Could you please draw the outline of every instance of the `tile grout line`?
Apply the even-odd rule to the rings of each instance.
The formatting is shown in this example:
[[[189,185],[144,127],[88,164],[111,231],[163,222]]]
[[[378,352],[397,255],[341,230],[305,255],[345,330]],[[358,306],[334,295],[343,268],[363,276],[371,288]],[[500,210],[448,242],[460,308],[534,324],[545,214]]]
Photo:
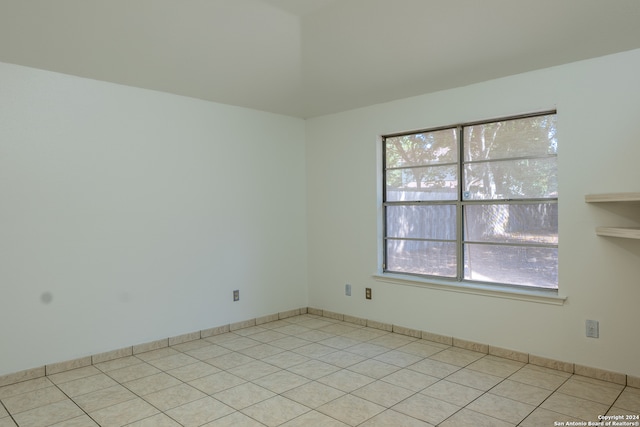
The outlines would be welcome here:
[[[540,409],[546,410],[555,413],[559,415],[559,416],[566,417],[570,416],[570,415],[558,413],[558,412],[550,410],[551,409],[542,408],[542,405],[556,393],[558,393],[560,388],[576,374],[570,374],[572,375],[568,377],[551,392],[539,405],[537,405],[535,409],[526,417],[517,425],[519,425],[531,415],[535,410]],[[578,417],[574,417],[576,418],[580,418]],[[575,418],[572,416],[570,417]]]
[[[70,396],[55,383],[52,380],[51,382],[55,388],[56,387],[61,393],[65,395],[68,400],[69,400],[85,414],[85,415],[99,426],[101,425],[86,411]],[[60,421],[68,421],[75,418],[79,418],[78,417],[74,417],[69,419]],[[17,422],[15,423],[19,425]]]
[[[475,389],[483,392],[478,396],[467,403],[454,413],[437,424],[440,425],[460,412],[465,409],[470,411],[477,412],[467,408],[468,406],[479,399],[487,394],[494,388],[505,381],[512,375],[524,368],[525,365],[521,367],[515,372],[510,375],[510,376],[502,378],[502,380],[487,390]],[[444,381],[450,376],[463,369],[467,368],[476,361],[473,361],[462,367],[457,371],[450,374],[446,377],[441,379],[440,381]],[[503,420],[498,418],[490,415],[490,417],[499,421],[506,422]],[[487,354],[481,358],[476,360],[477,361],[482,360],[490,354]],[[480,413],[480,414],[488,416],[485,414]],[[474,371],[478,372],[484,373],[480,371]],[[472,388],[476,389],[470,386],[466,386]],[[523,401],[518,403],[524,403]]]
[[[14,417],[2,401],[0,399],[0,404],[5,411],[6,411],[8,415],[17,427],[18,425],[18,423]]]

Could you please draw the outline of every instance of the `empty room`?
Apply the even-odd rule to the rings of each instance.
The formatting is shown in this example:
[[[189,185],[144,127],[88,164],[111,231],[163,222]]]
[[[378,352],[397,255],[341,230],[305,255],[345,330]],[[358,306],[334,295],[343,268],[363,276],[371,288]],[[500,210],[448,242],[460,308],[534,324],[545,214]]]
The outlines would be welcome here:
[[[640,426],[640,7],[638,0],[448,0],[0,0],[0,427],[397,426]]]

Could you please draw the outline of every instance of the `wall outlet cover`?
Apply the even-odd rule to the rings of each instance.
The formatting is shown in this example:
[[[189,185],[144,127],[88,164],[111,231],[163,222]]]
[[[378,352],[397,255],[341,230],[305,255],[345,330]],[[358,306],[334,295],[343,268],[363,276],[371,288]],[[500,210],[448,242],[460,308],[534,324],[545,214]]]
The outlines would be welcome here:
[[[592,338],[599,338],[599,322],[595,320],[586,320],[585,325],[586,323],[586,336]]]

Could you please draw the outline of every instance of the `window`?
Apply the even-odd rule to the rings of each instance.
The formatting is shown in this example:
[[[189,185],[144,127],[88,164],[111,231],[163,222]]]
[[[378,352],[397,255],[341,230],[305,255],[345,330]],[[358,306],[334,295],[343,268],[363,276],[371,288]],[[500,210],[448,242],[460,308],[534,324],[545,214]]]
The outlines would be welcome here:
[[[558,204],[556,111],[541,114],[506,118],[495,121],[467,124],[383,137],[384,272],[389,272],[441,278],[465,282],[480,282],[534,288],[558,289]]]

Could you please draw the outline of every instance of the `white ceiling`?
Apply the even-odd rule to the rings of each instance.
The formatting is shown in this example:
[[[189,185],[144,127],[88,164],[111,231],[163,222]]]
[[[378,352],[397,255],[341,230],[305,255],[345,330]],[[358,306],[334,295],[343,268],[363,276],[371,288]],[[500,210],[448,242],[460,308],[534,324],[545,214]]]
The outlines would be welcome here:
[[[622,51],[640,48],[640,0],[201,0],[0,0],[0,61],[289,115],[308,117],[331,113]]]

